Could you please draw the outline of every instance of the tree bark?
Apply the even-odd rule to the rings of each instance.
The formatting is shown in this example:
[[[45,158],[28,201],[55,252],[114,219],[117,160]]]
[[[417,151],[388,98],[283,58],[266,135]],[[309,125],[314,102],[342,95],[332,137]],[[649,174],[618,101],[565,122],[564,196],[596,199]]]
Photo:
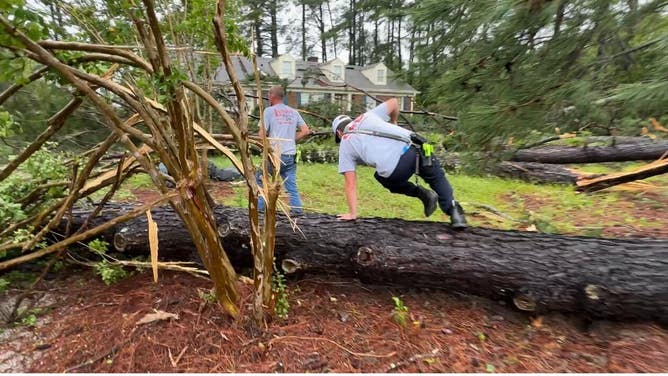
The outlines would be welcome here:
[[[278,51],[278,28],[277,13],[278,11],[277,0],[270,0],[270,14],[271,24],[270,31],[272,54],[272,58],[275,58],[279,56]]]
[[[319,13],[318,24],[320,34],[321,50],[321,60],[324,64],[327,60],[327,46],[325,34],[325,23],[322,2],[318,6]]]
[[[514,162],[502,161],[492,167],[489,171],[496,176],[533,182],[542,183],[551,183],[573,185],[583,178],[591,179],[603,176],[603,174],[599,174],[579,173],[573,170],[560,165],[531,162]]]
[[[540,313],[549,311],[578,312],[593,318],[637,319],[666,321],[668,317],[668,240],[646,239],[604,239],[550,235],[536,233],[473,228],[459,233],[440,222],[418,222],[395,219],[366,218],[353,221],[339,221],[332,215],[308,214],[297,219],[299,230],[295,232],[285,217],[279,216],[276,234],[276,261],[287,274],[303,273],[334,274],[358,278],[367,283],[458,291],[511,302],[519,309]],[[247,213],[245,209],[218,206],[214,209],[220,237],[230,259],[238,268],[251,264]],[[153,219],[158,223],[161,255],[170,250],[186,260],[193,253],[186,240],[188,232],[179,227],[180,221],[171,207],[160,207],[152,210]],[[126,251],[146,253],[148,249],[145,217],[116,226],[113,232],[114,243]],[[128,208],[112,206],[103,210],[102,217],[114,216]],[[75,224],[83,212],[75,211]]]
[[[571,147],[567,146],[544,146],[528,149],[520,150],[513,156],[512,160],[520,162],[533,162],[559,164],[578,163],[589,163],[612,162],[643,160],[656,160],[662,157],[668,150],[668,141],[647,142],[635,144],[631,143],[612,146]]]

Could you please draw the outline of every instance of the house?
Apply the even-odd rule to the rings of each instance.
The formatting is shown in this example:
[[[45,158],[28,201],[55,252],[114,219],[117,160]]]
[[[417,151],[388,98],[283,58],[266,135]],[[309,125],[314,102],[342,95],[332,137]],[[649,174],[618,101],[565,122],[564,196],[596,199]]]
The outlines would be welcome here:
[[[315,56],[304,61],[295,58],[287,53],[274,59],[258,57],[258,66],[262,81],[264,96],[270,86],[279,82],[287,82],[287,94],[284,102],[295,108],[302,108],[313,102],[326,101],[339,104],[343,110],[348,111],[373,108],[376,104],[375,100],[368,96],[364,92],[381,100],[385,100],[394,97],[399,98],[403,110],[413,110],[414,98],[419,92],[408,84],[396,78],[394,73],[381,63],[365,66],[346,65],[342,60],[338,58],[322,63]],[[242,55],[236,54],[230,57],[236,76],[241,81],[246,93],[255,93],[256,89],[253,78],[253,62]],[[214,74],[214,85],[225,87],[230,86],[230,79],[223,65]],[[248,99],[252,112],[258,101]]]

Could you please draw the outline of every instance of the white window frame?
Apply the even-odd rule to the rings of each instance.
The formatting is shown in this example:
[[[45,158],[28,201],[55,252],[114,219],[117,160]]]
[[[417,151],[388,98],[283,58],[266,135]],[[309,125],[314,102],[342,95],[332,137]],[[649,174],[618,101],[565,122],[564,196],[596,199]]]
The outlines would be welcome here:
[[[333,80],[336,81],[343,81],[344,79],[343,74],[344,76],[344,69],[343,65],[337,64],[336,64],[332,66],[332,72]]]
[[[376,80],[378,84],[382,85],[386,84],[386,70],[382,68],[380,68],[376,70]]]
[[[325,100],[325,94],[323,93],[311,93],[309,99],[311,104],[312,103],[323,101]]]
[[[286,78],[292,78],[293,76],[293,62],[291,61],[282,61],[281,64],[281,71],[282,75]],[[287,71],[286,73],[286,69],[287,67]]]

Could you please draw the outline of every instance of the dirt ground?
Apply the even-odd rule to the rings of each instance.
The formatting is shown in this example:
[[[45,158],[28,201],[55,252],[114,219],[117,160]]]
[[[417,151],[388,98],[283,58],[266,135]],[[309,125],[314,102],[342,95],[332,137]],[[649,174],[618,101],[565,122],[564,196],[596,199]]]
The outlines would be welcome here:
[[[260,331],[246,319],[234,320],[224,315],[216,304],[206,299],[212,284],[206,279],[183,273],[161,272],[159,282],[154,284],[149,270],[108,287],[88,268],[63,274],[40,285],[41,298],[36,305],[42,309],[34,326],[0,326],[0,372],[405,372],[668,372],[668,329],[651,323],[589,322],[580,317],[557,315],[533,317],[494,301],[440,291],[399,289],[362,285],[358,281],[311,276],[287,282],[290,310],[288,319],[272,318]],[[666,203],[666,196],[644,201],[621,202],[618,210],[631,210],[635,215],[650,216],[660,223],[668,222],[668,211],[657,209],[655,200]],[[604,236],[645,236],[668,237],[662,225],[639,230],[622,226],[604,229]],[[393,297],[399,297],[408,308],[408,318],[403,326],[393,320]],[[240,282],[242,317],[250,312],[251,286]],[[139,322],[157,312],[167,313],[170,318],[143,324]],[[229,186],[214,189],[216,198],[230,193]],[[1,296],[8,302],[20,292],[15,290]],[[142,200],[150,198],[151,192],[134,192]],[[584,214],[580,219],[587,225],[588,218]],[[541,205],[529,200],[527,205]]]
[[[602,322],[586,323],[575,318],[558,315],[530,317],[488,300],[433,291],[401,290],[360,285],[357,281],[310,278],[289,282],[290,313],[288,319],[273,319],[261,333],[245,320],[236,321],[222,314],[219,308],[202,297],[212,287],[209,281],[183,273],[163,272],[157,284],[152,283],[151,272],[140,273],[113,286],[106,286],[89,272],[49,282],[50,311],[34,329],[24,329],[22,338],[0,344],[0,353],[11,354],[14,359],[13,367],[4,371],[22,372],[370,372],[668,372],[668,330],[655,325]],[[392,320],[393,296],[400,297],[408,308],[409,317],[404,327]],[[169,319],[143,324],[137,322],[157,310],[177,315]],[[239,282],[242,293],[241,309],[248,314],[251,288]]]

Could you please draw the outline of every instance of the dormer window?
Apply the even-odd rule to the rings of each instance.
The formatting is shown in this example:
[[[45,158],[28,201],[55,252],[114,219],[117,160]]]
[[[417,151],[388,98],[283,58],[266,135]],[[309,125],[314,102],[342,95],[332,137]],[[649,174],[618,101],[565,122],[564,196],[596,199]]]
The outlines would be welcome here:
[[[281,67],[281,71],[283,78],[291,78],[293,75],[293,62],[291,61],[283,61]]]
[[[385,69],[379,68],[381,69],[377,69],[376,74],[376,81],[378,85],[382,85],[386,84],[386,73]]]
[[[332,68],[333,80],[339,81],[343,81],[344,80],[343,73],[343,66],[338,64],[337,65],[333,65]]]

